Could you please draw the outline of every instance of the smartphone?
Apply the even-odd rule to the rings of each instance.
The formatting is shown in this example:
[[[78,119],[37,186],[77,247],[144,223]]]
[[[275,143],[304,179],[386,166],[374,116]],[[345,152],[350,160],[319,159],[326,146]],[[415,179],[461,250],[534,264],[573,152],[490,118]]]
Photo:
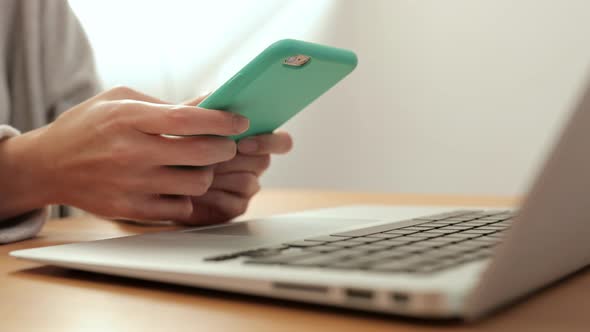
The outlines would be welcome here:
[[[231,78],[197,106],[204,108],[222,110],[237,113],[246,117],[250,120],[250,128],[245,132],[231,138],[237,140],[248,136],[271,133],[307,106],[354,70],[357,64],[357,57],[352,51],[308,42],[290,39],[284,39],[274,43],[263,51]]]

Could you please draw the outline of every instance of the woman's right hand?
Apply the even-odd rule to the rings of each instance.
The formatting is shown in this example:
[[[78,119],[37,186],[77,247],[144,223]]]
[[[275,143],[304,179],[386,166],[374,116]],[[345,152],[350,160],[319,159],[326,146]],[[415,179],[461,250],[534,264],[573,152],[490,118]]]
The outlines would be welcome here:
[[[184,219],[192,214],[192,204],[189,196],[199,196],[207,192],[213,178],[213,169],[207,166],[232,159],[236,153],[236,144],[226,136],[235,135],[247,130],[249,123],[246,118],[231,113],[183,105],[171,105],[128,88],[118,87],[100,94],[74,107],[61,115],[51,124],[23,135],[8,139],[0,144],[0,153],[4,152],[6,163],[0,166],[0,175],[14,165],[12,179],[7,180],[10,188],[17,192],[27,188],[36,193],[30,203],[12,204],[0,203],[0,215],[17,215],[33,208],[48,204],[63,204],[75,206],[104,217],[140,220],[171,220]],[[189,137],[177,137],[182,135],[200,135]],[[161,134],[178,135],[170,138]],[[198,167],[174,167],[170,166],[202,166]]]

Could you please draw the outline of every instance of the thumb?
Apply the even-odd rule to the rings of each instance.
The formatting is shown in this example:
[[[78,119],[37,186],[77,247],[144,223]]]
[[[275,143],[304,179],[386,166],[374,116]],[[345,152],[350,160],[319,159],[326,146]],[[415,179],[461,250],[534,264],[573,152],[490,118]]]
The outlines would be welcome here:
[[[196,106],[209,96],[211,93],[212,92],[208,92],[194,99],[189,100],[182,103],[182,104],[190,106]]]

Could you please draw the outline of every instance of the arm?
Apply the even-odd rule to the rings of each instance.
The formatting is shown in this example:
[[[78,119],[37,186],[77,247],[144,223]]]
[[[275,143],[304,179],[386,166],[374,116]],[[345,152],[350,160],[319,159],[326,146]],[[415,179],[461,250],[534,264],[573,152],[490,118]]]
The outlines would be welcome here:
[[[28,167],[34,162],[26,152],[32,142],[28,137],[15,137],[20,133],[7,125],[0,125],[0,188],[3,188],[0,192],[0,244],[16,241],[32,237],[38,233],[47,217],[48,209],[43,207],[44,203],[45,188],[35,183],[36,176],[27,172]],[[15,144],[15,140],[20,141]]]
[[[48,121],[54,120],[60,113],[98,93],[99,86],[94,66],[92,51],[83,30],[65,0],[22,4],[21,15],[28,15],[19,23],[25,26],[38,26],[38,29],[23,29],[32,35],[24,37],[34,44],[25,55],[31,65],[28,70],[35,70],[29,73],[29,88],[42,93],[23,97],[27,98],[42,97],[37,98],[39,109],[46,112],[44,118]],[[40,167],[35,167],[40,160],[35,160],[38,156],[33,151],[41,129],[19,136],[17,131],[9,126],[0,124],[0,243],[13,242],[34,236],[40,229],[48,215],[48,207],[44,207],[51,201],[52,188],[46,185],[48,179],[39,173]]]

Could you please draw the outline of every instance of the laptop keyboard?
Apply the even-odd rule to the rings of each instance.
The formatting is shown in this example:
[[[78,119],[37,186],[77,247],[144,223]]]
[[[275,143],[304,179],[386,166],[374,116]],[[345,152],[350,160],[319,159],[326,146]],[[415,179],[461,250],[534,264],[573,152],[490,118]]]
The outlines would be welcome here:
[[[279,265],[303,268],[307,267],[346,270],[365,270],[396,273],[432,273],[460,265],[465,263],[488,258],[493,253],[493,247],[499,243],[505,230],[509,227],[514,214],[510,211],[485,211],[461,210],[418,218],[350,231],[308,238],[271,247],[267,247],[235,253],[207,258],[206,261],[224,261],[246,256],[245,264]]]

